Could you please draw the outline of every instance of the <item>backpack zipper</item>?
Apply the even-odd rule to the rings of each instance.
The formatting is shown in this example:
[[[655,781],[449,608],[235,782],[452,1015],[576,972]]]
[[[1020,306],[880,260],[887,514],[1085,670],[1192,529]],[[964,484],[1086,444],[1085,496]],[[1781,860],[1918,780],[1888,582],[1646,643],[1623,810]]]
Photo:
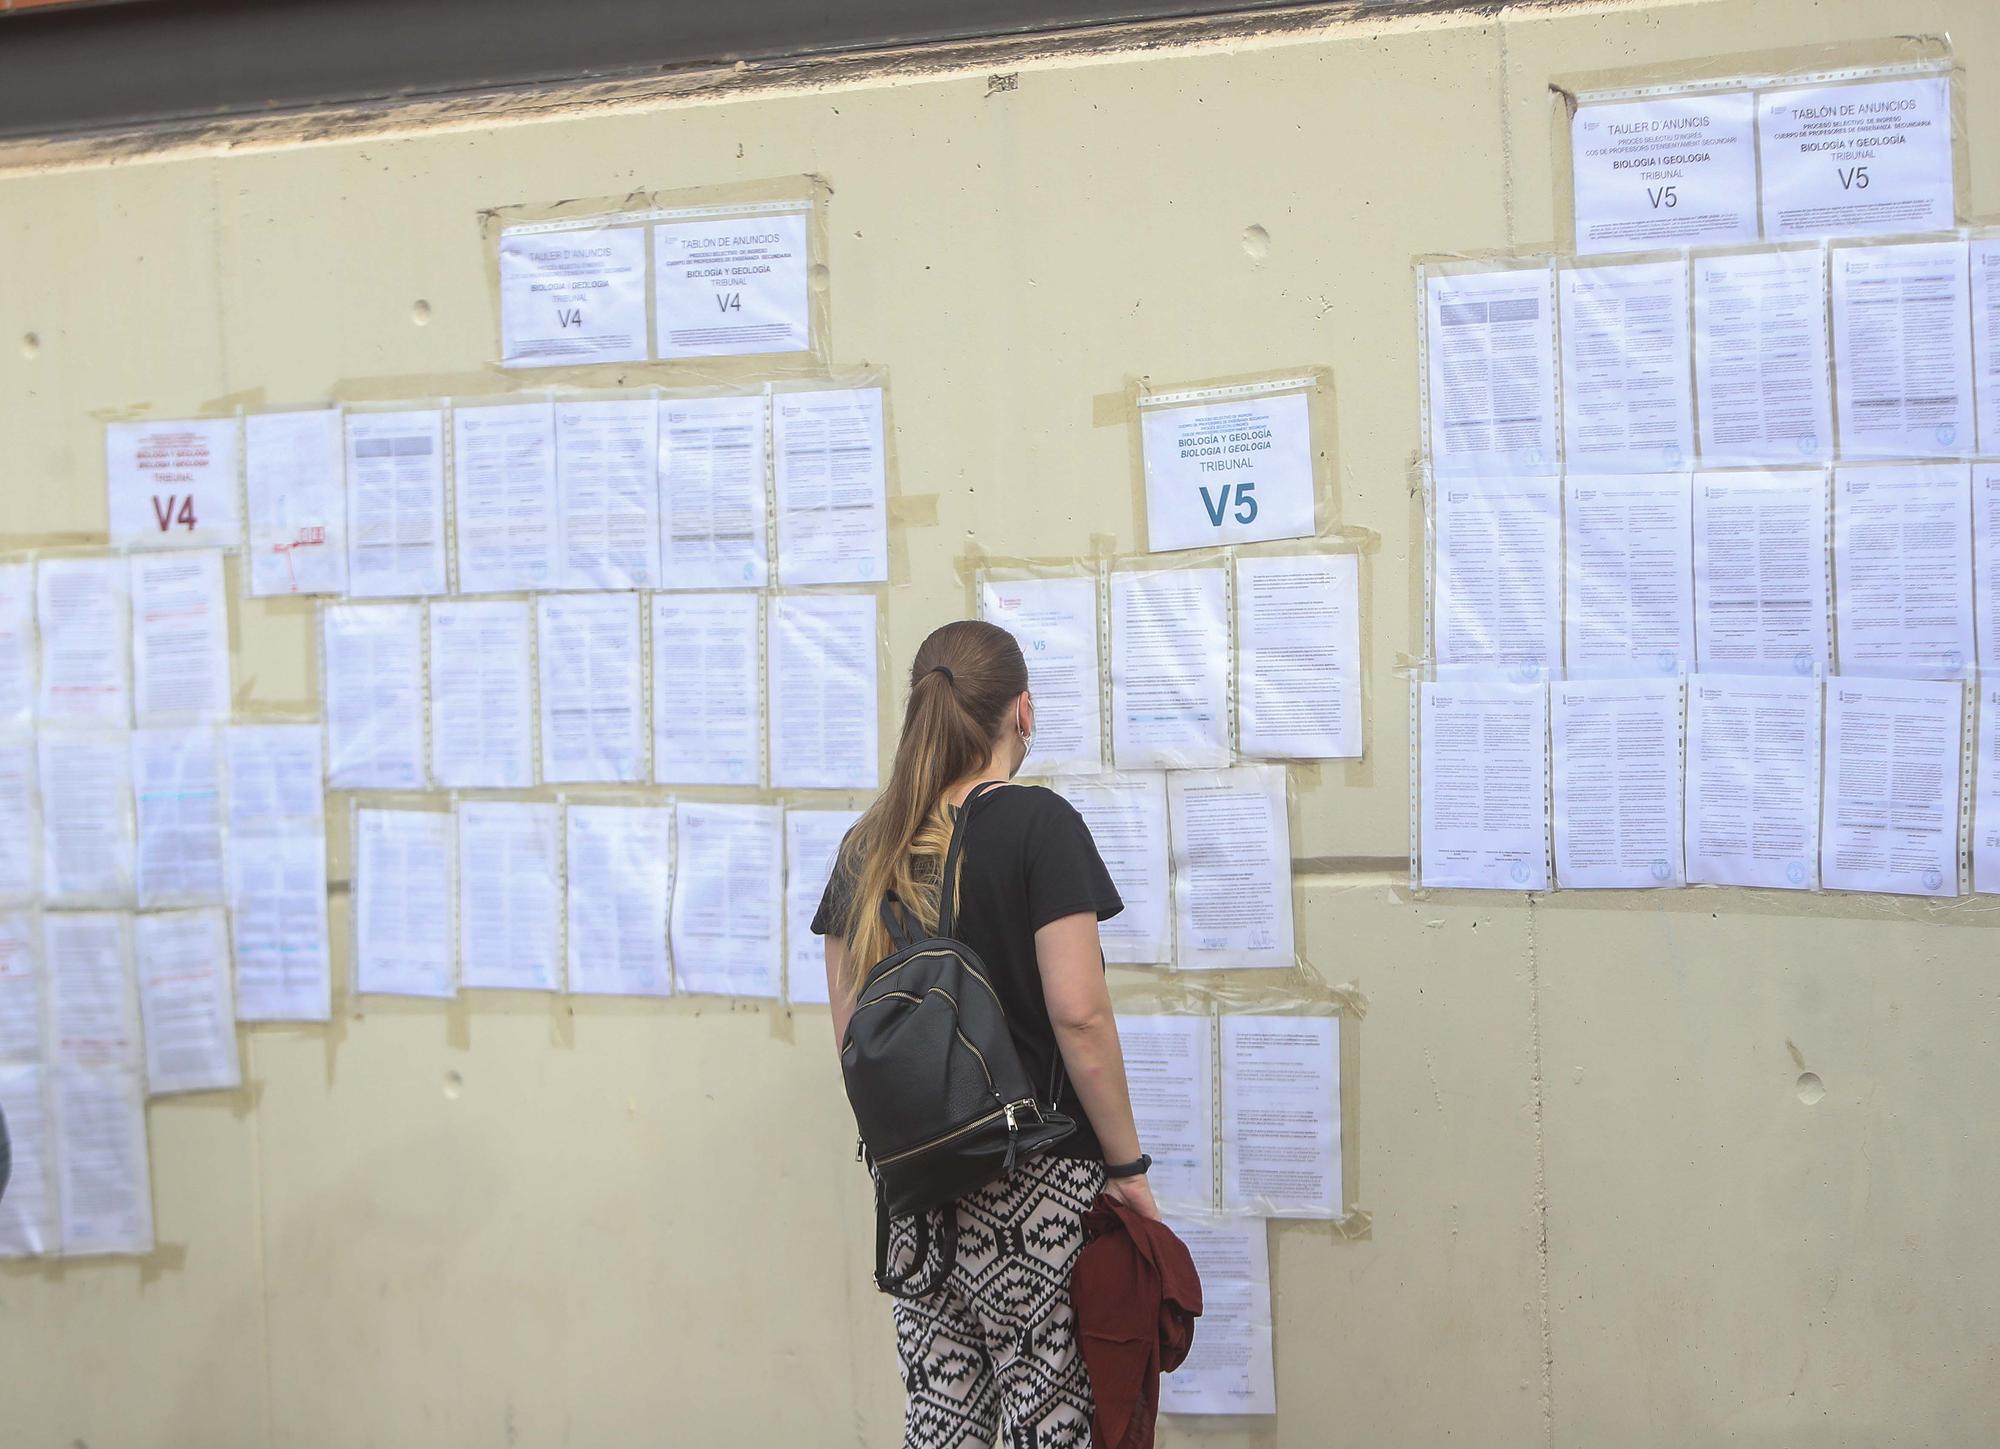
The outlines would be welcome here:
[[[939,955],[957,956],[956,952],[942,951],[922,952],[881,972],[865,984],[864,991],[916,961]],[[965,972],[983,985],[993,997],[997,1005],[1001,1003],[997,991],[983,974],[969,965],[959,956],[960,966]]]
[[[972,1053],[980,1065],[991,1090],[997,1095],[997,1085],[994,1081],[990,1067],[982,1052],[961,1029],[955,1025],[954,1032],[963,1045]],[[894,998],[922,1005],[923,999],[912,993],[891,990],[858,1005],[855,1012]],[[959,1009],[956,998],[940,987],[933,987],[930,992],[943,997],[952,1005],[955,1012]]]
[[[1035,1105],[1031,1098],[1008,1103],[944,1134],[897,1153],[876,1159],[877,1168],[885,1168],[910,1157],[930,1150],[970,1133],[998,1119],[1004,1118],[1009,1127],[1011,1156],[1014,1137],[1019,1133],[1015,1112]]]

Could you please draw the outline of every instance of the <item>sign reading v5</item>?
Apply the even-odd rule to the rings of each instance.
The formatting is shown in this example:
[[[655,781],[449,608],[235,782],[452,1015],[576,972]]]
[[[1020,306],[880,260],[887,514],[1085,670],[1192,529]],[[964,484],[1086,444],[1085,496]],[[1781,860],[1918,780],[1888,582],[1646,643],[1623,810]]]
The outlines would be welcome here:
[[[1278,384],[1296,390],[1263,392],[1236,387],[1180,392],[1171,403],[1141,404],[1140,436],[1145,487],[1148,550],[1156,552],[1216,545],[1313,536],[1315,529],[1314,458],[1309,399],[1314,378],[1303,377]]]
[[[1258,504],[1253,496],[1254,480],[1234,484],[1234,490],[1237,501],[1235,521],[1245,526],[1254,523],[1258,514]],[[1203,503],[1212,524],[1218,528],[1223,526],[1231,492],[1231,485],[1224,484],[1215,497],[1211,498],[1209,489],[1205,486],[1200,489]]]

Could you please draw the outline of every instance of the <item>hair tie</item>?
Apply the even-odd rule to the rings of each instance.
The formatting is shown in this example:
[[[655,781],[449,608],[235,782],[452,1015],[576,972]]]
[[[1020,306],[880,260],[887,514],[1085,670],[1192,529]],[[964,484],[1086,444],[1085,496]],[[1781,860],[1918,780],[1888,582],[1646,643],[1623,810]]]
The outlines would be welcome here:
[[[942,674],[945,678],[948,685],[955,685],[955,676],[950,668],[942,664],[932,666],[928,673]]]

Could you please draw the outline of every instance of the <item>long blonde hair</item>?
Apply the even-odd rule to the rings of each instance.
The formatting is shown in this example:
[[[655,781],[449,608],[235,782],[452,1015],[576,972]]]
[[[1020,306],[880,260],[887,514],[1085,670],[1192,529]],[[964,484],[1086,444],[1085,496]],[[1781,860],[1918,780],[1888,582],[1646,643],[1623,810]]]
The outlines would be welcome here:
[[[891,951],[891,940],[881,917],[881,903],[891,891],[928,932],[936,929],[942,868],[953,825],[945,794],[953,784],[978,772],[990,757],[1015,702],[1028,687],[1027,666],[1016,640],[1005,630],[983,621],[965,620],[944,625],[926,637],[911,665],[908,700],[889,784],[856,824],[843,845],[843,865],[855,885],[845,920],[844,989],[854,998],[868,970]]]

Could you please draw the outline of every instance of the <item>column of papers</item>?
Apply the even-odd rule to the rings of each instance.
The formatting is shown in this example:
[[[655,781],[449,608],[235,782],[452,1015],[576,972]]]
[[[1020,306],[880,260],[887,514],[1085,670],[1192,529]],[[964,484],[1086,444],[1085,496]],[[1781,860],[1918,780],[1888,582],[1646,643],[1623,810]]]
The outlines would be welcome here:
[[[455,995],[454,946],[453,818],[446,813],[362,808],[355,812],[354,874],[355,990],[359,993],[447,998]]]
[[[1821,877],[1826,888],[1935,896],[1959,894],[1959,788],[1964,690],[1963,683],[1841,679],[1827,682],[1825,794],[1820,820]]]
[[[1051,775],[1096,771],[1102,767],[1101,678],[1098,649],[1098,599],[1095,579],[981,579],[980,617],[1011,632],[1027,663],[1034,714],[1034,743],[1021,770],[1026,775]]]
[[[1545,891],[1549,886],[1547,807],[1549,772],[1545,688],[1540,685],[1425,681],[1419,691],[1420,880],[1423,886]]]
[[[552,991],[558,988],[562,904],[560,878],[561,808],[554,804],[477,801],[461,801],[457,808],[460,980],[463,987]]]
[[[1167,778],[1179,968],[1192,970],[1292,966],[1295,957],[1286,772],[1282,766],[1246,766],[1227,770],[1175,772]]]
[[[1704,675],[1690,679],[1686,735],[1685,838],[1687,877],[1690,883],[1812,889],[1817,885],[1816,825],[1818,816],[1821,685],[1819,679]]]
[[[1540,267],[1426,276],[1426,326],[1430,460],[1439,478],[1555,472],[1558,458],[1556,421],[1554,285],[1551,269]]]
[[[1684,885],[1681,782],[1682,687],[1679,681],[1610,681],[1552,684],[1553,832],[1556,881],[1563,888],[1627,888]]]
[[[1546,678],[1559,666],[1562,637],[1560,618],[1561,563],[1559,478],[1518,477],[1442,484],[1436,491],[1433,656],[1440,671],[1524,680]]]
[[[768,583],[766,479],[768,469],[766,435],[768,399],[759,395],[663,399],[659,404],[658,447],[661,541],[661,587],[671,589],[764,588]]]
[[[1964,464],[1918,464],[1834,470],[1834,550],[1839,674],[1846,675],[1896,675],[1947,678],[1963,676],[1974,657],[1970,468]]]
[[[229,968],[228,931],[222,910],[215,908],[142,914],[134,918],[134,950],[144,1031],[147,1088],[152,1095],[235,1088],[241,1084]]]
[[[649,398],[566,403],[556,406],[556,455],[564,589],[654,588],[660,579],[657,405]]]
[[[1968,258],[1963,241],[1834,249],[1832,256],[1832,308],[1837,410],[1843,458],[1946,457],[1972,447],[1975,430],[1968,309]]]
[[[138,906],[143,910],[176,905],[219,905],[225,900],[220,742],[213,726],[188,729],[144,729],[131,732],[131,771],[135,808],[135,883]]]
[[[1297,557],[1237,558],[1235,565],[1238,736],[1241,753],[1250,758],[1358,758],[1363,751],[1357,554],[1332,554]]]
[[[1214,1040],[1211,1018],[1205,1015],[1119,1015],[1116,1020],[1138,1138],[1153,1162],[1148,1181],[1163,1209],[1202,1213],[1212,1211],[1215,1191],[1213,1058]]]
[[[1807,674],[1830,667],[1827,559],[1827,477],[1819,470],[1781,472],[1696,475],[1693,507],[1696,652],[1699,668],[1706,672]]]
[[[883,390],[873,387],[776,394],[773,403],[774,484],[779,582],[786,587],[819,584],[881,582],[888,578]]]
[[[36,564],[36,623],[41,644],[37,714],[43,722],[86,722],[125,725],[131,721],[129,658],[129,565],[123,556],[42,558]]]
[[[132,554],[130,585],[135,713],[141,725],[227,720],[231,706],[228,625],[221,554],[211,549],[173,554],[150,553]]]
[[[760,680],[760,604],[753,593],[661,594],[652,596],[653,767],[656,783],[757,785],[761,780],[764,748]],[[871,684],[869,718],[873,717]]]
[[[1702,457],[1710,467],[1774,465],[1812,461],[1829,456],[1833,437],[1826,314],[1827,255],[1816,247],[1736,256],[1705,256],[1694,259],[1694,364]]]
[[[1342,1213],[1338,1018],[1326,1016],[1268,1016],[1224,1014],[1220,1019],[1222,1194],[1223,1212],[1287,1218],[1336,1218]]]
[[[1225,572],[1219,567],[1115,572],[1110,579],[1113,754],[1118,769],[1222,766],[1229,762],[1228,713],[1229,628]]]
[[[320,729],[310,724],[233,725],[226,732],[230,833],[228,893],[236,970],[236,1009],[244,1021],[327,1021],[331,1012],[330,952],[328,936]]]
[[[643,712],[639,599],[636,594],[542,596],[536,599],[540,685],[542,779],[548,783],[644,781],[646,745]]]
[[[1124,964],[1171,964],[1173,903],[1169,882],[1169,835],[1166,777],[1162,772],[1058,779],[1053,786],[1083,818],[1124,906],[1118,915],[1099,923],[1100,942],[1106,961]]]
[[[39,737],[39,797],[43,830],[42,889],[50,905],[123,904],[133,900],[135,848],[129,737],[125,731],[43,732]]]
[[[772,786],[779,788],[872,789],[878,785],[878,695],[876,599],[871,595],[781,595],[770,601],[768,681]]]
[[[444,506],[443,413],[438,409],[391,412],[349,412],[346,417],[349,593],[357,597],[437,595],[447,591]]]
[[[250,585],[251,595],[342,594],[347,591],[346,498],[342,448],[343,418],[336,409],[322,409],[249,415],[244,419]]]
[[[1693,444],[1689,370],[1688,283],[1685,263],[1671,262],[1564,268],[1558,275],[1561,302],[1564,452],[1568,467],[1601,472],[1647,472],[1680,469],[1691,456]]]
[[[786,851],[787,998],[795,1003],[827,1004],[829,997],[822,939],[812,933],[811,925],[831,875],[842,840],[861,816],[859,810],[789,810],[785,813]]]
[[[527,601],[454,601],[433,603],[429,608],[430,712],[430,773],[436,785],[446,788],[520,788],[534,785],[533,614]]]
[[[1569,678],[1676,675],[1689,669],[1695,656],[1691,535],[1691,479],[1685,474],[1600,477],[1565,475],[1565,667]]]
[[[673,811],[669,806],[630,807],[570,805],[567,811],[567,944],[568,990],[577,994],[666,997],[672,991],[667,952]]]
[[[554,408],[546,402],[454,408],[454,477],[458,592],[476,593],[549,589],[560,586],[562,559],[556,509]]]
[[[329,604],[322,608],[323,635],[322,656],[329,788],[421,790],[426,782],[423,695],[423,606],[416,604],[370,605]]]
[[[679,987],[686,992],[776,999],[781,993],[780,973],[783,965],[782,808],[762,805],[705,805],[682,802],[676,806],[676,881],[671,910],[671,946]]]

